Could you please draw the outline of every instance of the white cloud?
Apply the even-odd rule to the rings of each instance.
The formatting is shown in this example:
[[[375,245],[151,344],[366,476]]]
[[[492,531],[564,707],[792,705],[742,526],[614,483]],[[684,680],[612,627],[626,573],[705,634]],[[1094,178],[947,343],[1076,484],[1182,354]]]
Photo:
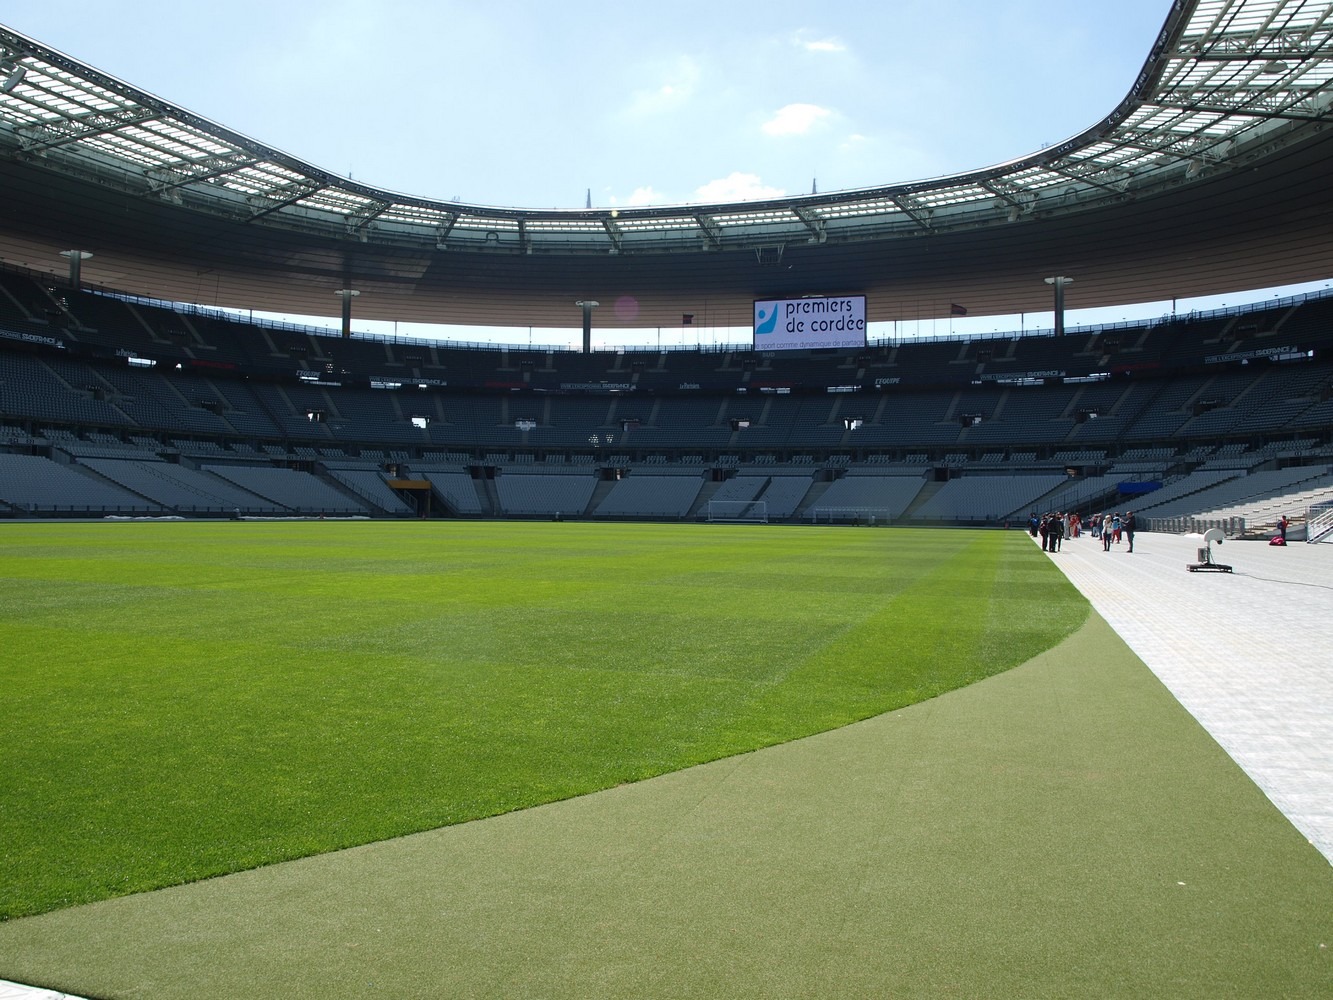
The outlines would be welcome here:
[[[651,116],[669,112],[687,103],[695,92],[701,73],[698,63],[689,56],[681,56],[675,64],[662,73],[662,82],[652,87],[638,89],[632,92],[627,113],[634,117]]]
[[[783,189],[765,185],[757,174],[735,171],[726,177],[713,180],[696,189],[695,196],[698,201],[711,203],[720,202],[771,199],[784,196],[787,192]]]
[[[608,207],[615,208],[622,206],[629,207],[635,207],[667,204],[669,199],[650,185],[644,185],[634,189],[628,197],[623,199],[611,193],[609,188],[605,189],[599,203]]]
[[[649,185],[636,188],[627,199],[626,204],[630,206],[660,205],[664,203],[666,199]]]
[[[846,51],[846,46],[841,40],[834,37],[819,39],[811,39],[798,36],[795,43],[805,50],[811,52],[818,52],[837,53]]]
[[[835,36],[817,36],[811,29],[803,28],[793,32],[790,36],[790,43],[796,47],[808,52],[821,53],[839,53],[847,51],[847,45],[839,38]]]
[[[760,127],[765,134],[772,136],[801,135],[806,134],[819,123],[833,114],[829,109],[806,103],[794,103],[779,109],[772,118]]]

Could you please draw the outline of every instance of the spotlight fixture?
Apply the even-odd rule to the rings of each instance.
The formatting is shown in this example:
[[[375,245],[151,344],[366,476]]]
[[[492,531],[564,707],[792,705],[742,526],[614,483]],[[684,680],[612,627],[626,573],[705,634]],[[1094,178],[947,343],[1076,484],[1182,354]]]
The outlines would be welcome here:
[[[26,75],[26,68],[22,66],[13,66],[11,70],[2,84],[0,84],[0,93],[7,94],[11,93],[24,78]],[[0,67],[0,72],[3,72],[4,67]]]

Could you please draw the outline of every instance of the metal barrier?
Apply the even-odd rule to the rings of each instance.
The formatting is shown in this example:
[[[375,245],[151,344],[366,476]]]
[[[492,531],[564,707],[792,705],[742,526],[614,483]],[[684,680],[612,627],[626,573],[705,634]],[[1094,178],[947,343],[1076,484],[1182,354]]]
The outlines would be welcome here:
[[[845,507],[828,507],[820,506],[812,508],[809,512],[811,523],[874,525],[885,526],[892,524],[892,509],[884,507],[857,506]]]
[[[1308,507],[1306,514],[1306,543],[1327,542],[1333,542],[1333,503],[1322,503]]]
[[[1157,517],[1141,517],[1136,520],[1143,530],[1154,532],[1180,534],[1194,533],[1201,534],[1211,528],[1220,528],[1230,537],[1238,537],[1246,532],[1246,519],[1242,517],[1220,518],[1175,517],[1171,518]]]

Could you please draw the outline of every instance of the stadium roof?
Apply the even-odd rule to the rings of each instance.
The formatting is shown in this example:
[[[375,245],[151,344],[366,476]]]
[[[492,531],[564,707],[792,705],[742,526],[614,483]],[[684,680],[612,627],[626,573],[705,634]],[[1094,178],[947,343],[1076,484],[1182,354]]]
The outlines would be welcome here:
[[[63,275],[62,249],[92,252],[84,279],[116,289],[163,299],[307,314],[336,314],[335,290],[357,289],[357,316],[418,322],[557,327],[581,324],[576,298],[617,305],[609,326],[671,326],[693,313],[701,325],[748,326],[753,298],[864,292],[871,321],[944,315],[956,303],[978,315],[1049,309],[1043,277],[1061,273],[1076,279],[1071,306],[1115,305],[1322,279],[1333,275],[1333,186],[1327,182],[1333,149],[1333,3],[1304,0],[1177,0],[1129,95],[1110,114],[1077,136],[1023,158],[958,175],[869,188],[743,203],[613,209],[529,210],[436,201],[386,191],[334,174],[217,125],[0,25],[0,259]]]

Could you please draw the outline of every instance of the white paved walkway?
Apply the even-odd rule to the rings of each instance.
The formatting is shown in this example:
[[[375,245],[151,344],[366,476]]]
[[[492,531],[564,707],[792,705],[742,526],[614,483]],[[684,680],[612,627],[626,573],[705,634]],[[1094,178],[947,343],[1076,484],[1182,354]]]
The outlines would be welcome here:
[[[0,1000],[80,1000],[80,998],[50,990],[22,985],[0,979]]]
[[[1302,833],[1333,863],[1333,544],[1293,543],[1282,549],[1262,542],[1232,541],[1213,546],[1215,561],[1233,566],[1233,573],[1186,571],[1203,543],[1199,537],[1138,533],[1133,554],[1123,542],[1105,553],[1099,540],[1087,536],[1069,540],[1051,557],[1114,629]]]

